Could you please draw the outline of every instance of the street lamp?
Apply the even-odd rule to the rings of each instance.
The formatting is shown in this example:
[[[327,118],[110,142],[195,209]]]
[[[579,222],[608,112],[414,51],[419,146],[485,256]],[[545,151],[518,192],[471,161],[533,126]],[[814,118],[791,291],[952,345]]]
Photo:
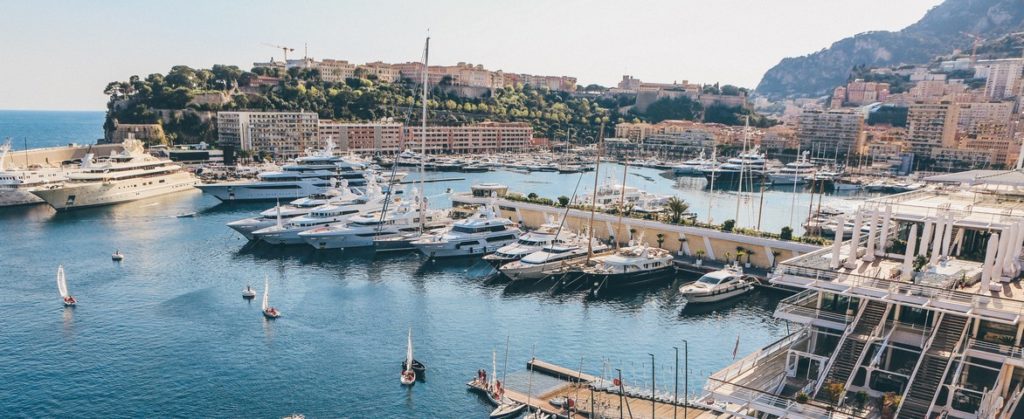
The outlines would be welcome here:
[[[652,361],[651,365],[652,369],[652,418],[656,418],[656,387],[655,372],[654,355],[649,353],[648,355],[650,356]]]

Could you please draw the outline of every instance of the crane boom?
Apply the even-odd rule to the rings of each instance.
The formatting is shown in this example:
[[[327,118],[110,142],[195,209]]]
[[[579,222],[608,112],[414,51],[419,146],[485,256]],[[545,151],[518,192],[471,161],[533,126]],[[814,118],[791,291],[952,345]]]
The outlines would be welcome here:
[[[278,45],[267,43],[263,43],[263,45],[282,50],[284,58],[285,63],[287,64],[288,58],[288,53],[294,51],[294,48]]]

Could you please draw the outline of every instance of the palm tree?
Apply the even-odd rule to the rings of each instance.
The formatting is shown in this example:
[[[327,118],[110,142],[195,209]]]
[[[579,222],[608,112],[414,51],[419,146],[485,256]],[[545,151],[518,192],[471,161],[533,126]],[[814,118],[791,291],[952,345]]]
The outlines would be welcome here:
[[[671,214],[672,221],[675,223],[679,223],[683,215],[687,212],[689,208],[689,204],[685,201],[677,197],[673,196],[667,202],[666,206]]]

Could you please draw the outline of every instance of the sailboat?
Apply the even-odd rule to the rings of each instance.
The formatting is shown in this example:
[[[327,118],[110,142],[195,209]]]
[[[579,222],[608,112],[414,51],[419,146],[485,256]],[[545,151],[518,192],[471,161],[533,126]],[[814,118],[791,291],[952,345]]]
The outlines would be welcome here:
[[[263,314],[266,318],[270,319],[274,319],[280,317],[280,312],[276,308],[269,306],[269,279],[265,277],[265,288],[263,296],[262,304],[262,308]]]
[[[403,363],[403,370],[400,379],[401,384],[409,386],[414,384],[417,378],[416,372],[411,367],[414,362],[413,357],[413,351],[411,333],[411,327],[408,336],[408,341],[406,359]]]
[[[491,392],[495,393],[490,398],[498,406],[488,415],[492,419],[500,419],[516,417],[520,415],[522,411],[526,408],[526,404],[520,403],[509,399],[505,397],[505,389],[503,385],[507,371],[508,351],[509,341],[507,337],[506,344],[505,362],[502,380],[498,381],[496,378],[496,357],[492,362],[494,370],[493,372],[495,385]]]
[[[68,289],[67,283],[64,270],[63,265],[59,265],[57,273],[57,281],[58,289],[62,298],[63,304],[66,306],[76,306],[77,301],[74,297],[69,294]]]

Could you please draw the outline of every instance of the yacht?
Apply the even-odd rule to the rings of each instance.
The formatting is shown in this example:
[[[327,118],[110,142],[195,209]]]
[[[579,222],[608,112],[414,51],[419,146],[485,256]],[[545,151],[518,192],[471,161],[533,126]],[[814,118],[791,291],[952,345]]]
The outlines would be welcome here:
[[[538,229],[528,232],[520,236],[515,242],[502,247],[498,249],[492,254],[483,257],[484,260],[496,267],[500,266],[506,263],[518,260],[525,256],[538,251],[548,246],[565,243],[567,241],[573,239],[576,235],[567,231],[562,231],[561,223],[555,223],[550,221],[540,226]]]
[[[279,214],[281,219],[288,220],[308,214],[318,207],[335,202],[353,202],[361,197],[346,187],[342,186],[337,188],[333,188],[324,193],[319,193],[295,200],[286,205],[279,205],[261,212],[259,216],[228,222],[227,226],[243,235],[247,240],[253,240],[253,232],[275,225]]]
[[[584,194],[577,199],[575,203],[579,205],[589,206],[593,203],[598,211],[608,209],[617,208],[624,198],[626,207],[641,210],[645,212],[656,212],[668,202],[671,196],[654,194],[638,188],[619,184],[607,183],[598,187],[597,191],[596,200],[593,194]]]
[[[802,185],[807,183],[810,177],[816,173],[817,167],[812,163],[808,161],[809,152],[806,150],[798,160],[787,164],[782,168],[775,172],[769,174],[772,185]]]
[[[94,159],[90,153],[84,157],[79,171],[68,174],[68,178],[65,182],[48,186],[31,192],[58,210],[116,204],[192,189],[198,182],[197,178],[180,166],[168,160],[155,158],[145,153],[141,141],[131,138],[124,140],[124,149],[121,153],[112,152],[108,158]]]
[[[382,219],[380,211],[357,215],[350,218],[345,225],[331,225],[323,226],[299,233],[299,237],[308,244],[318,249],[340,249],[354,247],[370,247],[378,240],[385,240],[419,232],[421,227],[420,222],[420,211],[410,202],[398,202],[397,208],[388,210]],[[442,226],[449,222],[448,210],[431,209],[425,211],[424,222],[424,228],[430,229]]]
[[[728,159],[727,162],[717,166],[702,170],[703,175],[711,182],[718,184],[738,184],[741,179],[753,181],[759,181],[763,175],[766,167],[766,156],[759,151],[759,147],[756,146],[748,152],[742,153],[736,157]]]
[[[727,268],[707,273],[695,281],[679,288],[680,295],[686,300],[686,304],[709,303],[721,301],[747,293],[753,289],[753,283],[744,277],[742,270],[737,267],[727,267]]]
[[[289,245],[306,243],[299,233],[323,226],[339,223],[345,223],[351,218],[359,214],[381,210],[387,198],[376,184],[371,184],[368,188],[366,193],[354,200],[335,202],[315,208],[309,214],[297,217],[284,224],[271,226],[252,232],[254,239],[263,241],[272,244],[285,244]]]
[[[278,170],[261,172],[255,181],[233,181],[204,184],[198,186],[201,190],[214,196],[222,201],[272,200],[289,200],[326,192],[335,180],[344,180],[354,187],[360,187],[367,184],[367,179],[378,176],[367,169],[366,163],[333,155],[333,144],[329,141],[327,148],[322,151],[307,151],[305,156],[300,157],[290,164],[284,165]]]
[[[451,257],[475,255],[485,255],[517,240],[521,232],[510,220],[497,216],[495,209],[495,203],[482,206],[473,215],[468,218],[457,221],[450,227],[435,233],[427,234],[411,243],[415,247],[421,252],[431,258],[440,257]]]
[[[673,171],[675,175],[690,176],[698,176],[702,175],[703,171],[712,168],[717,164],[714,155],[714,153],[710,159],[706,157],[705,152],[702,150],[699,157],[685,161],[679,165],[673,167]]]
[[[548,245],[537,251],[524,256],[518,260],[504,264],[499,269],[504,275],[513,281],[526,280],[540,280],[560,269],[583,262],[589,252],[600,253],[608,250],[609,246],[599,242],[595,239],[590,239],[585,237],[578,237],[572,240],[557,244]],[[589,250],[587,243],[587,239],[591,241]]]
[[[583,268],[584,277],[590,281],[591,295],[596,296],[601,292],[651,284],[669,278],[674,272],[673,256],[665,249],[649,247],[645,245],[633,245],[619,249],[612,253],[591,258],[594,264]]]
[[[30,191],[61,183],[67,180],[67,175],[78,168],[76,167],[44,167],[37,165],[33,165],[23,168],[8,166],[5,162],[8,158],[11,148],[9,141],[0,146],[0,207],[43,203],[44,201]]]

